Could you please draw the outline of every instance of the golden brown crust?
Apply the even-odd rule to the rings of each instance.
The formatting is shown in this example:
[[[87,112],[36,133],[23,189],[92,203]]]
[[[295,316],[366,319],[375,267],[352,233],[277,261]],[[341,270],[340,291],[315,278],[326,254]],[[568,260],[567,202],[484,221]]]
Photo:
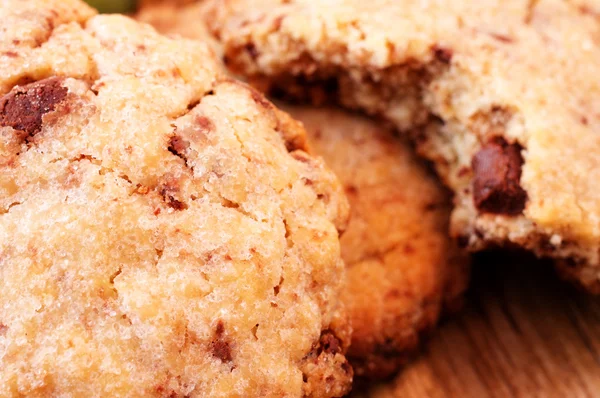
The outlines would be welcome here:
[[[345,226],[349,209],[338,180],[322,161],[306,154],[304,130],[256,91],[226,76],[207,43],[162,37],[149,27],[122,16],[96,16],[84,3],[74,0],[7,0],[0,5],[3,23],[0,43],[0,317],[0,396],[251,396],[338,396],[349,390],[352,377],[345,358],[346,343],[320,350],[324,336],[347,336],[338,297],[345,277],[336,226]]]
[[[455,246],[448,236],[448,223],[450,208],[447,192],[441,188],[422,163],[415,158],[408,146],[391,132],[372,121],[337,110],[294,107],[283,107],[305,124],[312,149],[323,157],[340,178],[350,201],[352,210],[351,220],[341,239],[342,255],[348,268],[348,282],[343,297],[348,306],[353,328],[352,342],[348,354],[357,376],[376,378],[386,377],[397,371],[419,345],[423,335],[435,327],[443,306],[457,307],[466,286],[468,257]]]

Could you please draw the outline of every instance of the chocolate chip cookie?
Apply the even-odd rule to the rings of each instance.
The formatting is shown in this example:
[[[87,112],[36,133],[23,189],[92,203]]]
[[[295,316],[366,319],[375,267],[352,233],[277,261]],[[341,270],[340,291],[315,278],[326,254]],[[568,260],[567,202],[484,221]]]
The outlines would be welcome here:
[[[95,11],[78,0],[8,0],[1,3],[0,68],[0,336],[0,396],[148,396],[165,397],[286,396],[338,397],[348,391],[353,372],[344,355],[349,339],[349,328],[338,298],[345,276],[338,235],[346,223],[348,207],[341,185],[320,159],[307,155],[304,129],[253,89],[226,76],[208,46],[200,42],[162,37],[149,27],[122,16],[95,16]]]
[[[386,378],[403,365],[418,346],[424,334],[435,327],[442,309],[455,309],[466,286],[468,271],[468,258],[448,236],[448,224],[451,207],[448,194],[415,156],[405,142],[397,138],[391,131],[368,119],[337,110],[286,106],[285,110],[305,124],[311,148],[321,155],[341,180],[351,204],[351,220],[341,239],[342,255],[348,268],[348,284],[342,296],[348,307],[353,328],[352,342],[348,354],[357,376],[373,378]]]
[[[600,292],[600,192],[595,186],[600,177],[600,84],[595,77],[600,67],[600,6],[591,0],[508,0],[477,1],[447,0],[425,2],[385,0],[317,2],[305,0],[263,0],[256,2],[237,0],[206,0],[207,10],[202,14],[215,36],[222,41],[228,66],[271,93],[318,102],[330,100],[386,119],[414,139],[420,152],[433,161],[440,175],[456,195],[451,225],[452,233],[474,251],[493,245],[515,245],[558,260],[565,273],[591,290]]]

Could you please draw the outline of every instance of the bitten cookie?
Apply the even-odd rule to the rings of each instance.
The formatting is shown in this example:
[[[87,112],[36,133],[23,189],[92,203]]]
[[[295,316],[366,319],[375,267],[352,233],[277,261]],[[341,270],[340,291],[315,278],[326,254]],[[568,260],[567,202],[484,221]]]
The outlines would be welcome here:
[[[225,76],[208,47],[201,42],[166,39],[151,28],[121,16],[94,16],[95,12],[77,0],[8,0],[1,3],[2,34],[0,38],[0,304],[0,396],[154,396],[225,397],[340,396],[349,390],[353,371],[343,355],[349,342],[349,329],[337,297],[346,277],[337,234],[346,224],[348,206],[339,182],[320,160],[306,154],[304,129],[251,88]]]
[[[307,130],[311,149],[321,155],[341,180],[351,204],[351,216],[349,224],[341,239],[342,255],[348,268],[348,285],[342,296],[348,307],[353,329],[352,342],[348,354],[356,375],[377,378],[387,377],[397,370],[418,346],[423,334],[434,328],[443,308],[456,308],[460,301],[468,279],[468,256],[457,248],[448,235],[448,222],[451,208],[448,194],[415,156],[406,143],[394,136],[392,132],[368,119],[337,110],[296,107],[283,107],[294,117],[303,122]]]
[[[231,68],[272,93],[317,101],[331,100],[387,119],[403,132],[412,133],[421,153],[432,160],[446,183],[457,194],[450,230],[474,251],[492,245],[516,245],[559,260],[562,270],[592,291],[600,291],[600,190],[595,186],[600,177],[600,84],[596,76],[600,66],[600,5],[590,0],[508,0],[479,1],[445,0],[430,2],[383,0],[346,0],[323,2],[304,0],[264,0],[253,2],[238,0],[206,0],[207,9],[202,16],[224,46],[225,58]]]

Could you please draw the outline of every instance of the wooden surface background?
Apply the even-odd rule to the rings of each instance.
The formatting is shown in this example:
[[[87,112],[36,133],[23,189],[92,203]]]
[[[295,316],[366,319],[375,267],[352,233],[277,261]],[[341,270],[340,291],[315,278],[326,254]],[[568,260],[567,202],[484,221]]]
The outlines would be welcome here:
[[[554,273],[551,264],[521,255],[503,255],[488,253],[477,258],[466,306],[463,312],[444,323],[431,339],[420,356],[392,381],[371,390],[369,395],[375,397],[422,398],[427,397],[600,397],[600,298],[587,295],[560,281]]]

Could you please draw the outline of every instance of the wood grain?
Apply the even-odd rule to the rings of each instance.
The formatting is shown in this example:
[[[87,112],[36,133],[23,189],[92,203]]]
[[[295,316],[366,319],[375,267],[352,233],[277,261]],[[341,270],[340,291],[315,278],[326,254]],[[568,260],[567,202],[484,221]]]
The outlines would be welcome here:
[[[490,254],[476,258],[472,284],[464,311],[445,323],[436,333],[420,356],[391,382],[372,388],[368,395],[374,397],[406,397],[600,397],[600,298],[590,296],[559,280],[554,273],[551,264],[525,256]]]

